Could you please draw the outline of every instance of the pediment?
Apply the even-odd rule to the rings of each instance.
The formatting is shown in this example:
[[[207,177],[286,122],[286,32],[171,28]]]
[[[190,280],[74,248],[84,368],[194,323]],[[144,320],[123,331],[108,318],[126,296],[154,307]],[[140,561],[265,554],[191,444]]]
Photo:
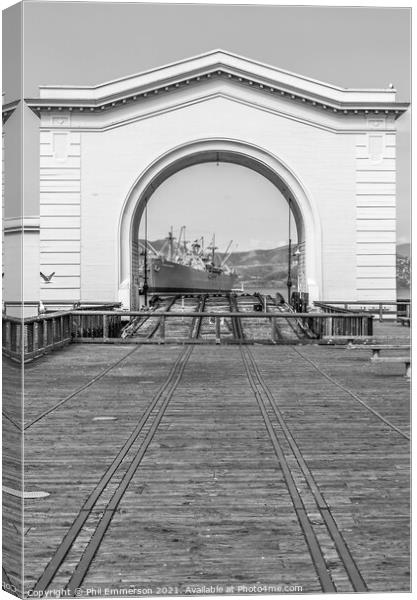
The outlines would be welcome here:
[[[40,98],[25,100],[34,111],[52,110],[70,110],[94,112],[108,111],[121,106],[170,95],[180,90],[190,89],[211,81],[227,82],[256,91],[260,94],[287,100],[309,106],[313,109],[324,110],[338,114],[361,113],[393,113],[397,116],[407,109],[408,104],[395,102],[395,89],[345,89],[286,71],[220,50],[217,50],[134,75],[94,86],[78,86],[46,85],[40,86]]]

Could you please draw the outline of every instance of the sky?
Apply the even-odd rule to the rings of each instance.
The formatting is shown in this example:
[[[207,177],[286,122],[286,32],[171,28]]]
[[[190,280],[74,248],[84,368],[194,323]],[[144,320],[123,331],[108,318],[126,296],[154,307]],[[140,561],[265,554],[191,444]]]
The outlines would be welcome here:
[[[232,239],[232,251],[241,251],[259,248],[269,249],[288,244],[288,203],[271,182],[261,175],[245,167],[220,162],[218,165],[214,163],[196,165],[174,175],[165,181],[152,196],[148,206],[148,240],[153,240],[165,238],[171,225],[177,238],[180,227],[185,224],[187,233],[186,239],[192,241],[201,236],[210,241],[214,233],[219,251],[224,251]],[[297,240],[295,223],[292,217],[290,229],[293,242]],[[145,238],[143,219],[140,229],[140,238]],[[166,215],[171,215],[171,219],[168,223]],[[242,206],[245,213],[242,217]]]
[[[24,97],[37,97],[39,84],[94,84],[128,75],[219,48],[287,70],[343,87],[386,87],[392,82],[397,87],[397,101],[410,101],[410,9],[390,8],[295,6],[192,5],[84,2],[41,2],[31,0],[24,3],[25,42],[24,49]],[[278,193],[270,183],[261,181],[258,174],[233,165],[203,165],[187,169],[169,179],[152,198],[150,208],[154,216],[150,234],[162,238],[170,225],[185,224],[197,233],[204,213],[206,229],[214,230],[225,244],[232,236],[242,249],[253,247],[256,239],[263,248],[287,238],[286,211],[284,204],[277,201]],[[406,114],[398,120],[398,163],[397,194],[398,244],[410,240],[410,115]],[[255,197],[259,208],[275,216],[258,225],[250,206]],[[166,209],[163,221],[157,219],[158,207]],[[246,199],[248,209],[234,212],[231,207],[241,207]],[[8,86],[6,70],[5,91],[12,93],[12,86]],[[234,214],[233,229],[230,224],[230,214]]]

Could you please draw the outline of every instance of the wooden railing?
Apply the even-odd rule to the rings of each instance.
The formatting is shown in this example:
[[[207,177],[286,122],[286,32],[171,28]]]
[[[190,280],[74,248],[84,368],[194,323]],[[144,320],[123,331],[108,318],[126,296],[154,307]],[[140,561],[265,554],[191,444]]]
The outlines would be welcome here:
[[[91,309],[85,311],[71,311],[72,317],[72,338],[92,339],[97,338],[103,339],[114,338],[120,338],[120,334],[122,327],[122,317],[130,313],[120,312],[116,314],[112,311],[98,311]]]
[[[318,314],[307,318],[307,324],[312,331],[316,334],[318,338],[343,336],[341,337],[369,337],[373,335],[373,315],[361,313],[351,313],[345,312],[341,314],[337,313],[327,313],[327,319],[318,318]]]
[[[410,300],[406,299],[407,300],[391,301],[326,301],[320,302],[316,301],[312,304],[325,312],[332,312],[333,309],[336,312],[343,312],[348,311],[352,313],[357,311],[370,313],[378,316],[380,322],[390,319],[394,320],[401,317],[411,318],[411,305]],[[395,307],[395,309],[391,311],[388,307]],[[351,307],[356,307],[356,309],[352,309]]]
[[[201,317],[213,319],[216,344],[221,342],[221,320],[225,318],[252,319],[262,319],[270,322],[271,340],[277,343],[277,319],[293,319],[306,329],[310,330],[317,339],[327,336],[347,335],[356,336],[371,336],[373,316],[365,313],[303,313],[285,312],[273,313],[251,312],[187,312],[175,313],[171,312],[102,310],[90,310],[76,310],[47,314],[21,320],[11,317],[3,316],[3,353],[11,358],[20,362],[26,362],[49,351],[63,346],[74,341],[83,343],[125,343],[130,341],[121,339],[120,334],[122,328],[131,318],[142,317],[159,317],[161,321],[156,342],[165,343],[165,327],[166,319],[177,318],[190,319],[190,324],[193,319]],[[189,338],[184,338],[185,343]]]
[[[19,319],[13,317],[3,316],[2,321],[3,326],[2,333],[2,345],[3,353],[14,360],[26,362],[50,350],[55,349],[71,342],[72,336],[72,321],[71,312],[62,312],[47,314],[38,317]]]
[[[75,336],[88,335],[94,334],[98,336],[103,334],[100,327],[103,322],[89,313],[93,310],[107,310],[120,307],[120,303],[88,303],[77,310],[83,315],[89,315],[89,318],[80,317],[76,320],[73,316],[73,311],[61,311],[41,314],[36,317],[20,319],[2,314],[2,346],[3,354],[18,362],[27,362],[47,352],[61,347],[70,343]],[[120,317],[113,317],[108,319],[108,334],[117,337],[120,331]]]
[[[158,337],[153,340],[163,344],[166,340],[165,329],[166,319],[177,318],[187,319],[204,318],[211,318],[214,322],[215,339],[218,344],[221,340],[221,319],[227,318],[252,319],[261,319],[269,321],[271,330],[271,339],[277,342],[276,324],[278,319],[291,319],[302,324],[305,329],[310,329],[318,340],[324,336],[352,335],[352,337],[361,336],[371,336],[373,332],[373,316],[366,313],[357,312],[353,313],[349,312],[330,314],[322,312],[310,313],[279,312],[275,313],[251,312],[161,312],[137,311],[89,311],[88,314],[77,311],[72,311],[73,319],[81,317],[84,323],[72,328],[77,342],[89,342],[93,341],[100,343],[112,341],[116,343],[122,341],[112,336],[111,323],[108,319],[119,317],[158,317],[161,321],[158,331]],[[120,331],[121,321],[116,326],[116,330]]]

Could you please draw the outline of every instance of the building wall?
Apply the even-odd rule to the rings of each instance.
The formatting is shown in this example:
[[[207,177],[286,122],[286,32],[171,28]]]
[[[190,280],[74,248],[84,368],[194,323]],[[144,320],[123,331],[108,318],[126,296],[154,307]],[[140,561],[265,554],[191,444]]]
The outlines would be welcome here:
[[[79,301],[81,296],[81,217],[81,181],[80,132],[68,131],[69,117],[56,116],[52,118],[53,131],[42,131],[40,139],[40,221],[41,225],[40,248],[40,270],[47,276],[55,272],[50,284],[41,279],[41,300]]]
[[[370,132],[357,135],[356,146],[356,165],[357,245],[357,290],[358,298],[363,300],[396,299],[396,136],[395,132],[386,132],[378,130],[386,128],[384,119],[369,119]]]
[[[373,139],[374,124],[363,118],[319,113],[299,104],[293,108],[274,98],[274,104],[259,104],[259,96],[245,90],[243,96],[211,95],[200,89],[199,98],[186,91],[169,105],[160,99],[141,112],[127,105],[103,116],[53,111],[42,118],[41,145],[41,271],[57,272],[50,284],[42,284],[41,299],[117,301],[120,285],[119,226],[124,204],[133,185],[150,164],[174,148],[197,140],[217,138],[239,140],[263,148],[283,162],[300,182],[318,213],[322,231],[307,231],[322,271],[321,281],[308,282],[317,286],[317,297],[328,300],[337,299],[351,300],[373,298],[388,300],[395,299],[395,222],[390,218],[395,205],[394,122],[384,122],[377,133],[384,137],[382,158],[374,159],[380,142]],[[307,244],[307,253],[314,251]]]

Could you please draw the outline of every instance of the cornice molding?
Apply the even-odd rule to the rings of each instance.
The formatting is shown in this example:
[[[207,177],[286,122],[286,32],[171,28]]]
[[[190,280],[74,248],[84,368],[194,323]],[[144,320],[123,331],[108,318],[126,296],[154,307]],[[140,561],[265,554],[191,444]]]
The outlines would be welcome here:
[[[40,218],[37,216],[26,216],[24,217],[16,217],[6,218],[3,220],[4,234],[18,233],[23,232],[40,232]]]
[[[128,104],[140,102],[151,97],[164,95],[211,80],[222,79],[267,94],[307,105],[318,110],[327,110],[341,115],[356,114],[393,114],[398,116],[408,109],[409,103],[395,102],[395,89],[375,89],[371,90],[345,89],[304,77],[222,51],[218,50],[129,77],[94,86],[40,86],[40,97],[36,99],[26,99],[27,104],[37,113],[49,110],[65,110],[81,112],[100,113]]]
[[[340,127],[333,127],[329,119],[327,123],[304,116],[298,116],[290,111],[286,111],[280,106],[268,106],[264,103],[258,103],[233,95],[220,91],[216,91],[203,96],[185,100],[174,105],[161,106],[153,110],[150,105],[149,110],[131,116],[121,115],[117,118],[106,123],[100,122],[93,117],[89,122],[73,124],[71,124],[71,129],[82,132],[99,132],[108,131],[129,125],[138,122],[156,117],[163,114],[169,113],[205,102],[218,99],[223,99],[291,120],[316,128],[336,134],[344,133],[347,134],[356,134],[374,130],[374,128],[367,126],[360,127],[353,125],[349,127],[344,127],[342,123]],[[42,125],[42,129],[46,131],[59,131],[66,127],[62,125],[56,125],[46,122]],[[379,132],[395,133],[395,129],[384,127],[378,129]],[[53,117],[57,117],[56,108],[51,113]],[[380,115],[382,120],[387,115]],[[367,115],[372,118],[374,115]]]
[[[2,121],[4,125],[8,119],[14,111],[20,102],[20,99],[2,105]]]

